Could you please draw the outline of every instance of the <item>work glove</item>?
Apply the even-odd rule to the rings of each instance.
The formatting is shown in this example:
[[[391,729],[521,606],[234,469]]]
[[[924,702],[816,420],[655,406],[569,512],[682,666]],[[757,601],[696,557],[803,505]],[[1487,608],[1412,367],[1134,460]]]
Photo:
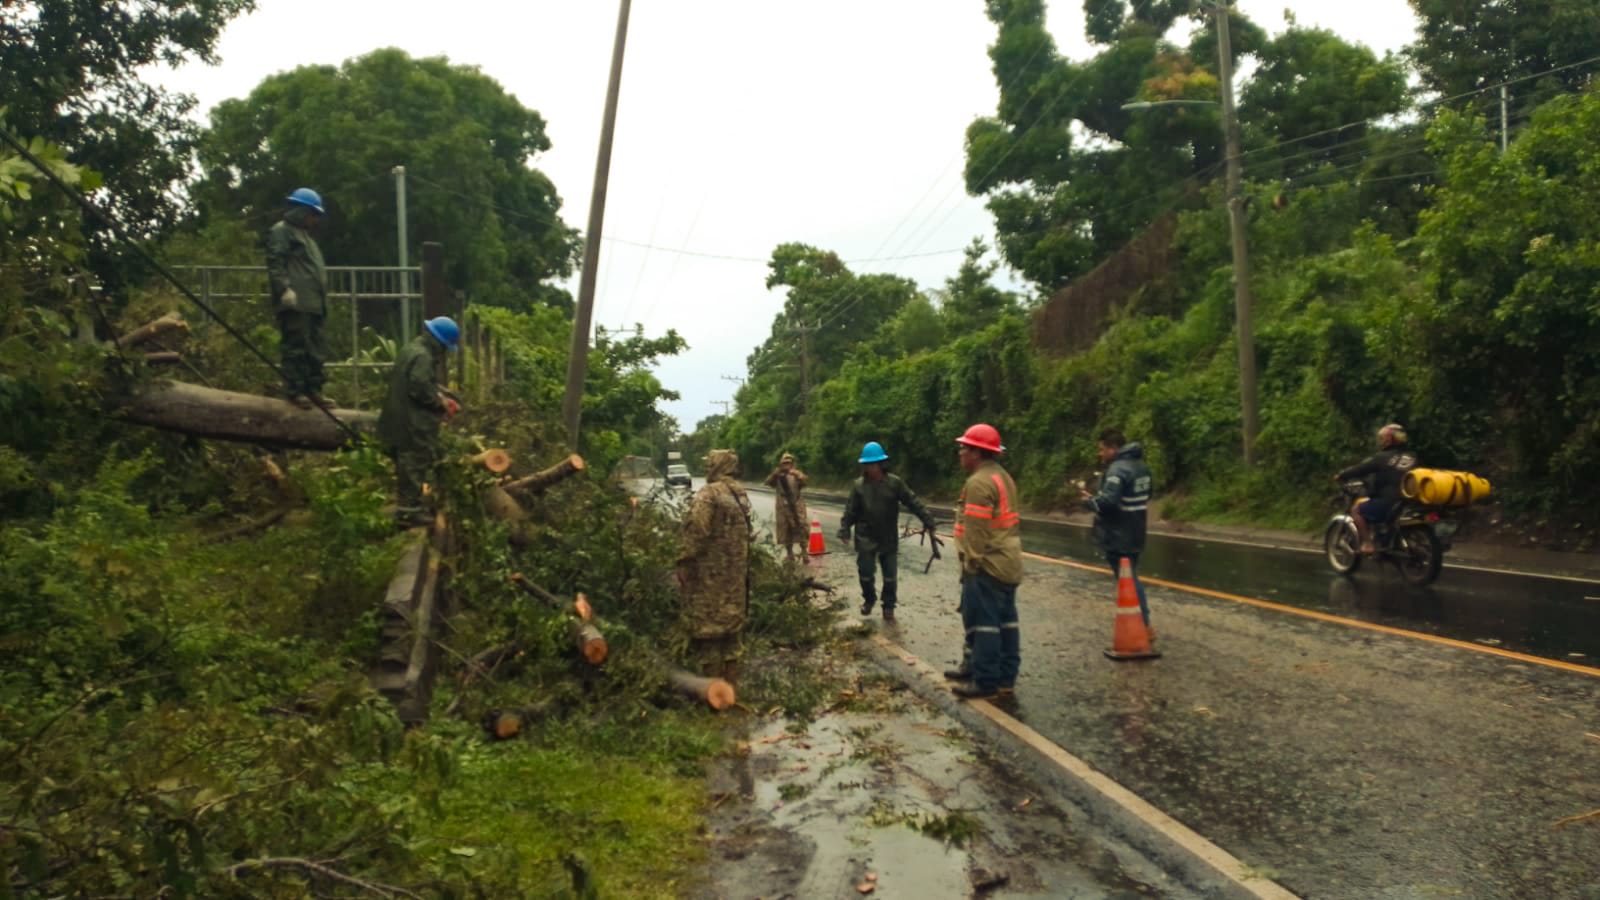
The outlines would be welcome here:
[[[287,310],[294,310],[298,309],[298,300],[296,292],[291,288],[287,288],[280,297],[280,308]]]

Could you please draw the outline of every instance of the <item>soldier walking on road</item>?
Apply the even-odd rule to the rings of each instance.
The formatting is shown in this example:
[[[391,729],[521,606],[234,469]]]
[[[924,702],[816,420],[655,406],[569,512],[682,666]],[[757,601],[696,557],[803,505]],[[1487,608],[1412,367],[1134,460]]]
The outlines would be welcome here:
[[[387,395],[378,420],[378,437],[394,460],[398,484],[398,507],[395,520],[403,526],[426,525],[432,520],[423,504],[422,489],[439,457],[438,439],[442,421],[454,415],[460,408],[455,399],[442,390],[436,378],[445,352],[457,350],[460,328],[447,316],[424,321],[424,331],[402,348],[391,371]]]
[[[1140,444],[1127,442],[1121,431],[1107,428],[1099,437],[1098,458],[1107,465],[1098,494],[1081,490],[1084,507],[1095,513],[1094,534],[1115,576],[1119,574],[1121,559],[1128,559],[1132,570],[1142,618],[1150,639],[1154,640],[1145,590],[1138,578],[1138,560],[1145,546],[1147,527],[1147,510],[1152,494],[1152,478]]]
[[[704,486],[695,494],[684,524],[683,545],[676,572],[680,590],[682,618],[702,675],[736,680],[741,635],[748,618],[749,554],[754,532],[750,500],[738,481],[739,458],[733,450],[713,449],[707,457]]]
[[[1023,577],[1022,548],[1015,482],[995,458],[1004,451],[997,429],[982,423],[971,426],[957,441],[960,465],[968,475],[956,508],[957,517],[954,533],[960,564],[961,597],[960,606],[966,637],[962,667],[944,673],[954,680],[971,679],[952,690],[958,696],[970,699],[990,698],[1013,692],[1020,667],[1020,631],[1016,607],[1016,590]]]
[[[265,239],[266,259],[272,303],[280,336],[281,367],[285,373],[285,398],[303,409],[333,405],[322,393],[327,346],[323,336],[323,324],[327,314],[326,267],[315,237],[325,214],[318,192],[301,187],[287,197],[288,208],[280,220],[271,227]]]
[[[917,517],[929,533],[934,532],[936,525],[934,519],[912,490],[897,476],[886,471],[883,465],[889,458],[879,443],[871,441],[864,446],[859,462],[862,467],[862,476],[855,481],[847,501],[838,536],[841,541],[850,540],[852,528],[863,601],[860,614],[869,617],[878,598],[875,586],[877,568],[881,566],[883,573],[882,603],[884,621],[895,622],[897,561],[899,541],[899,510],[903,506]]]
[[[802,494],[807,482],[807,476],[797,468],[794,456],[789,453],[783,453],[779,467],[767,477],[764,484],[775,489],[775,542],[783,547],[787,559],[794,559],[794,544],[800,544],[802,557],[807,554],[807,544],[809,537],[807,511]]]

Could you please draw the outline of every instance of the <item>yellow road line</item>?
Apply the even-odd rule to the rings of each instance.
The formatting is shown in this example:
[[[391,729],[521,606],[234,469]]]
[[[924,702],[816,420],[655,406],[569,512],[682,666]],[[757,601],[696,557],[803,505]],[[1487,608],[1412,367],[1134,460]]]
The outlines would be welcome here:
[[[1346,626],[1500,657],[1517,661],[1600,678],[1600,668],[1537,656],[1460,640],[1340,616],[1260,599],[1243,596],[1163,579],[1139,576],[1145,584],[1183,591],[1204,596]],[[1025,551],[1024,556],[1039,561],[1101,574],[1109,574],[1108,569],[1069,560],[1064,560]]]

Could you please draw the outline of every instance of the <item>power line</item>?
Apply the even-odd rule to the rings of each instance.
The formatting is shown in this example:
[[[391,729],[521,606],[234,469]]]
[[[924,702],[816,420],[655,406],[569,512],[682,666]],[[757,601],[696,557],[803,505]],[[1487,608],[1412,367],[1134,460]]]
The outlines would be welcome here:
[[[221,317],[212,307],[197,296],[163,264],[141,245],[129,238],[121,225],[106,212],[62,179],[4,127],[0,125],[0,141],[6,144],[83,210],[99,221],[118,239],[130,246],[138,256],[169,282],[182,294],[219,324],[230,335],[287,382],[286,372],[232,325]],[[359,440],[361,435],[319,403],[316,407],[353,440]]]

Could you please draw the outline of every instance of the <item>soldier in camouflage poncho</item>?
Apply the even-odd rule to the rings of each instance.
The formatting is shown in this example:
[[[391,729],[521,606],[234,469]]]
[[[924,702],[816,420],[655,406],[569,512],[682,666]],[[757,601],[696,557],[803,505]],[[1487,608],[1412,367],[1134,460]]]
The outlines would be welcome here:
[[[753,539],[751,504],[737,480],[739,461],[734,451],[719,449],[708,454],[704,487],[695,495],[684,524],[683,549],[677,565],[677,576],[681,591],[682,618],[704,675],[732,679],[735,674],[741,634],[748,617],[748,571],[750,547]]]
[[[779,466],[763,483],[775,489],[774,526],[775,542],[784,547],[786,558],[793,559],[795,544],[800,546],[802,555],[806,555],[809,537],[807,511],[803,493],[809,478],[796,465],[795,457],[789,453],[783,453]]]

